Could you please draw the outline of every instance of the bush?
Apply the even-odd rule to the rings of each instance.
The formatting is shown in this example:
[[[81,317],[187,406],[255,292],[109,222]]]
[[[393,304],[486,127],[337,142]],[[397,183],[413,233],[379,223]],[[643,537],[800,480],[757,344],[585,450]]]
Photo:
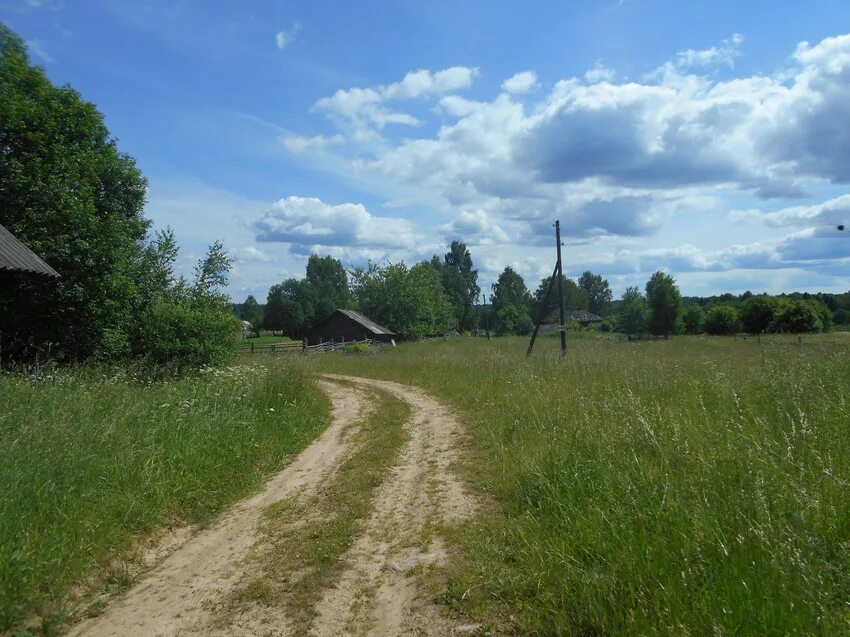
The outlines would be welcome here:
[[[690,305],[685,311],[682,321],[684,328],[684,332],[687,334],[698,334],[703,331],[704,315],[702,308],[698,305]]]
[[[367,353],[371,350],[367,343],[351,343],[353,344],[346,345],[341,349],[345,353],[352,354],[356,354]]]
[[[823,330],[823,324],[814,306],[808,301],[794,299],[785,301],[778,310],[770,328],[772,332],[795,333],[804,333],[817,332]]]
[[[776,298],[764,295],[760,296],[753,296],[744,301],[741,307],[740,316],[743,330],[752,334],[759,334],[767,331],[774,319],[779,304]]]
[[[606,320],[603,320],[599,325],[599,331],[604,332],[611,332],[612,330],[612,326],[610,322]]]
[[[706,311],[703,326],[706,332],[713,335],[729,335],[734,334],[740,331],[741,325],[738,311],[731,305],[720,304],[712,306]]]

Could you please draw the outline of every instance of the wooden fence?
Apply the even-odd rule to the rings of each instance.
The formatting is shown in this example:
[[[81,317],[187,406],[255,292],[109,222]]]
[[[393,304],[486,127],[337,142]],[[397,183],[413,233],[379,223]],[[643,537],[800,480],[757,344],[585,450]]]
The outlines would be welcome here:
[[[250,354],[267,353],[271,354],[291,352],[292,353],[298,352],[305,353],[317,353],[337,350],[352,345],[363,344],[372,345],[372,339],[365,339],[357,341],[330,341],[314,345],[307,345],[306,342],[302,343],[295,343],[289,342],[285,343],[258,345],[250,343]]]

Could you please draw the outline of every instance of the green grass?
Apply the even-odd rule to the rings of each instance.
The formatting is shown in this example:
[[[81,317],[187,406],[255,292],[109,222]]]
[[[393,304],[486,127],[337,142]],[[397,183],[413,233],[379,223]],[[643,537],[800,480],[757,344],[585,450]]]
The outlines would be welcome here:
[[[251,337],[238,340],[238,352],[249,352],[252,344],[257,348],[262,346],[264,347],[273,344],[284,344],[301,343],[287,337],[264,334],[259,337]]]
[[[286,456],[298,452],[326,426],[328,405],[302,372],[281,358],[208,372],[192,378],[153,383],[85,368],[27,376],[10,374],[0,377],[0,632],[35,616],[44,618],[43,631],[63,618],[63,600],[72,585],[121,558],[138,540],[163,524],[204,523],[238,497],[246,495],[284,464]],[[113,579],[128,585],[119,568]]]
[[[409,408],[406,403],[383,391],[364,387],[370,407],[358,422],[359,429],[352,441],[355,452],[345,459],[329,481],[324,483],[314,498],[300,503],[291,500],[275,503],[268,508],[264,526],[265,540],[257,559],[258,569],[235,590],[230,599],[230,616],[252,603],[279,606],[284,609],[292,634],[305,635],[316,614],[316,606],[323,592],[332,586],[347,564],[342,559],[362,530],[363,522],[372,510],[372,501],[376,490],[396,463],[407,437],[403,426],[409,416]]]
[[[308,359],[311,366],[325,370],[418,383],[457,408],[468,425],[475,446],[468,470],[475,487],[495,502],[495,509],[459,532],[465,555],[451,582],[449,597],[471,615],[521,634],[570,635],[677,635],[850,634],[850,339],[844,333],[814,336],[756,339],[677,337],[668,341],[634,342],[587,338],[571,340],[568,358],[559,358],[556,339],[542,338],[531,361],[524,360],[525,339],[470,339],[405,345],[362,358],[333,354]]]

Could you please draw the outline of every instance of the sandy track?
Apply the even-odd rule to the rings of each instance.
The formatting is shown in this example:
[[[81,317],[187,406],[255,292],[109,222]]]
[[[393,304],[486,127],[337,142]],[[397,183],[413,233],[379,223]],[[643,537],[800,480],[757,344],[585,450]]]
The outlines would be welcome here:
[[[327,375],[326,379],[353,381],[357,386],[388,392],[410,404],[412,416],[405,425],[411,438],[399,461],[377,493],[363,533],[344,557],[346,568],[334,586],[322,595],[310,633],[318,637],[329,637],[348,633],[386,636],[415,635],[450,635],[454,625],[423,591],[409,571],[445,560],[445,552],[433,530],[437,525],[458,523],[473,513],[473,502],[451,470],[456,459],[461,427],[448,410],[417,388],[386,381]],[[257,531],[261,515],[266,506],[293,495],[306,503],[351,450],[352,425],[366,404],[362,392],[349,384],[320,381],[319,386],[333,401],[332,423],[327,430],[288,467],[271,479],[261,492],[230,509],[217,523],[185,541],[124,596],[108,606],[102,615],[77,625],[70,634],[76,636],[241,634],[246,635],[291,635],[281,608],[251,609],[222,630],[215,620],[223,599],[256,567],[246,557],[262,535]]]
[[[459,424],[448,410],[417,388],[391,382],[327,375],[389,392],[408,403],[413,411],[408,426],[410,442],[399,464],[379,491],[364,533],[346,556],[348,567],[334,588],[327,591],[317,608],[318,615],[310,633],[319,637],[330,637],[348,632],[373,635],[450,635],[454,624],[447,619],[410,577],[409,572],[421,564],[426,565],[445,560],[443,546],[431,531],[434,525],[458,523],[473,513],[473,502],[450,467],[457,458],[457,444],[461,431]]]
[[[224,596],[240,578],[243,559],[257,538],[257,526],[261,514],[268,505],[291,496],[305,497],[314,492],[322,480],[333,472],[347,452],[348,426],[356,421],[362,405],[362,398],[360,394],[332,383],[322,382],[320,386],[333,402],[332,420],[325,432],[297,457],[295,461],[271,479],[261,492],[233,507],[215,524],[190,538],[166,558],[122,598],[110,604],[101,616],[82,622],[70,631],[70,635],[77,636],[187,635],[195,633],[194,626],[204,624],[210,603]]]

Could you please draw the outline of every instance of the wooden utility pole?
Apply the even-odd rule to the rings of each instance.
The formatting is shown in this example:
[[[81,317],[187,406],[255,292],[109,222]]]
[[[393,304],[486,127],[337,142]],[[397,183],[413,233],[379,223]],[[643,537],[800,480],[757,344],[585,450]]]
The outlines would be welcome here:
[[[563,276],[561,250],[561,245],[559,219],[555,221],[557,255],[557,264],[556,266],[558,278],[559,320],[560,318],[561,354],[565,356],[567,345],[566,340],[565,317],[565,313],[563,293]]]
[[[489,319],[487,311],[486,298],[486,294],[482,294],[483,302],[483,308],[485,321],[485,325],[486,335],[489,342],[490,340]]]

